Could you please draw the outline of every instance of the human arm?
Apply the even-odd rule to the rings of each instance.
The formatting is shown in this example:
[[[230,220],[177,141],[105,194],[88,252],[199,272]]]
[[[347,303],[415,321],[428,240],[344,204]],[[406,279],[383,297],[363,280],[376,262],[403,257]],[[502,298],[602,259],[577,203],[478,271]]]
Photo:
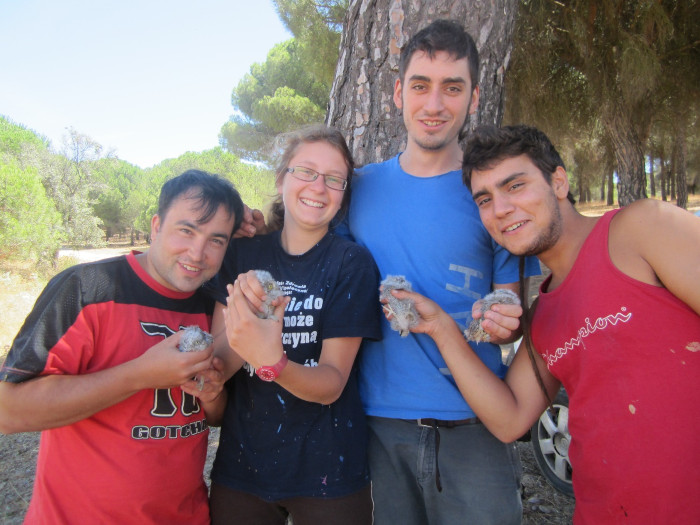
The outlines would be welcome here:
[[[436,343],[461,393],[469,405],[490,431],[501,441],[511,442],[523,435],[546,408],[547,401],[539,386],[524,345],[518,351],[504,381],[495,375],[481,360],[465,340],[461,331],[452,318],[433,301],[419,294],[398,290],[391,293],[399,299],[412,298],[421,319],[411,332],[428,334]],[[540,357],[536,356],[539,370],[549,395],[553,397],[559,387],[559,382],[548,371]]]
[[[214,339],[213,345],[214,347],[214,355],[223,362],[222,371],[225,381],[232,377],[243,365],[244,361],[230,346],[226,334],[226,327],[224,318],[225,306],[217,301],[213,315],[211,332]]]
[[[520,325],[520,318],[524,312],[521,305],[495,304],[482,315],[484,319],[481,324],[482,329],[491,336],[490,342],[497,344],[505,344],[510,343],[518,339],[522,333],[522,329]],[[507,289],[519,296],[519,283],[500,284],[494,284],[493,289]],[[478,319],[482,317],[479,300],[473,304],[472,315],[474,319]]]
[[[229,285],[229,297],[225,315],[227,337],[230,345],[238,354],[254,368],[273,365],[281,359],[284,352],[282,342],[282,321],[287,300],[279,301],[275,309],[275,319],[259,319],[253,310],[254,306],[242,291],[241,283],[255,278],[249,274],[242,274],[233,285]],[[300,399],[328,405],[338,399],[346,384],[361,342],[361,337],[338,337],[324,339],[318,365],[312,367],[289,361],[276,380],[278,384]],[[245,285],[250,289],[251,282]]]
[[[633,203],[618,213],[610,224],[609,251],[612,262],[622,272],[639,281],[656,286],[663,286],[700,315],[700,219],[692,214],[675,206],[650,199],[642,199]]]
[[[44,430],[71,424],[91,416],[126,399],[140,390],[154,388],[167,389],[181,386],[192,378],[208,369],[213,349],[209,348],[201,352],[180,352],[177,347],[182,333],[178,332],[153,346],[137,358],[107,369],[80,375],[66,375],[56,374],[41,376],[20,383],[0,382],[0,430],[3,434]]]

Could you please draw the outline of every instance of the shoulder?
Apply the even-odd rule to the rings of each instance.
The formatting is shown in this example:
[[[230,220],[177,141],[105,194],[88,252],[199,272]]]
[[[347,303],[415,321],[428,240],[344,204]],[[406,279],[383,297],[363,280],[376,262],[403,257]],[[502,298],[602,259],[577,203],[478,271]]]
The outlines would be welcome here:
[[[357,169],[356,170],[356,175],[358,179],[363,179],[370,178],[375,174],[384,172],[388,170],[393,170],[398,164],[398,155],[381,162],[367,164]]]
[[[331,233],[331,250],[336,253],[341,254],[344,260],[353,259],[353,258],[359,262],[369,263],[374,264],[374,260],[368,249],[355,242],[334,233]]]
[[[95,292],[109,288],[104,284],[120,281],[120,273],[128,271],[128,265],[124,256],[119,256],[94,262],[78,264],[68,268],[55,276],[48,282],[47,289],[51,288],[54,291],[66,289],[80,289],[86,292],[92,290]]]
[[[672,233],[672,228],[687,224],[691,225],[694,218],[692,214],[670,203],[651,199],[640,199],[621,209],[611,221],[610,230],[610,235],[624,236],[628,238],[636,238],[641,242],[646,243],[652,241],[654,236]]]

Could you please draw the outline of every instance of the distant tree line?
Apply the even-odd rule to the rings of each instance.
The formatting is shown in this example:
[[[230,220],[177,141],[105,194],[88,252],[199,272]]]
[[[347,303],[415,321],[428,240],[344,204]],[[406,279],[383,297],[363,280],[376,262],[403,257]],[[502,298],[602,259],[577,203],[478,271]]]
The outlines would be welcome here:
[[[0,260],[21,260],[48,267],[56,263],[58,251],[61,247],[101,247],[115,235],[129,234],[132,244],[149,233],[151,218],[157,208],[157,201],[161,186],[168,179],[192,167],[219,174],[231,180],[249,205],[260,208],[274,193],[273,175],[269,170],[240,160],[237,156],[219,147],[199,153],[188,152],[177,158],[165,160],[152,168],[142,169],[105,152],[99,143],[73,129],[67,129],[61,149],[55,150],[47,138],[0,115]]]

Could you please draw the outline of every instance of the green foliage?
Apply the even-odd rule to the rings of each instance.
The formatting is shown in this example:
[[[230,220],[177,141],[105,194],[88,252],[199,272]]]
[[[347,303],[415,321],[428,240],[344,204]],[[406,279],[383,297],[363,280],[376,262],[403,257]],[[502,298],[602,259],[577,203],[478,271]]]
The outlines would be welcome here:
[[[0,116],[0,258],[19,258],[54,264],[54,255],[62,244],[79,248],[100,246],[113,235],[127,231],[149,233],[151,218],[156,212],[161,187],[165,181],[189,169],[198,169],[222,175],[233,182],[247,205],[260,209],[275,194],[274,175],[260,166],[242,162],[240,158],[218,147],[201,153],[188,152],[175,159],[166,160],[150,169],[145,170],[117,158],[103,155],[101,145],[89,137],[69,128],[61,154],[53,153],[47,140],[22,126]]]
[[[271,165],[274,137],[307,124],[323,122],[338,58],[342,24],[349,4],[348,0],[273,0],[281,20],[295,37],[272,48],[263,64],[253,64],[250,70],[233,90],[232,101],[235,113],[222,127],[219,136],[222,147],[246,159]]]
[[[349,0],[273,0],[274,4],[282,22],[294,36],[300,46],[299,53],[311,74],[322,83],[330,86],[333,82],[337,60],[343,21],[349,5]]]
[[[630,0],[574,0],[570,2],[551,2],[547,0],[522,0],[514,39],[513,58],[507,76],[506,122],[524,122],[541,127],[558,144],[586,142],[603,144],[615,154],[620,185],[621,205],[645,195],[643,151],[656,120],[668,111],[662,119],[671,129],[683,120],[682,129],[674,131],[676,136],[686,130],[697,117],[698,107],[700,21],[695,0],[634,1]],[[602,154],[595,165],[586,162],[586,169],[601,171],[611,167]],[[578,154],[576,158],[589,160],[595,156]]]
[[[0,114],[0,154],[7,155],[19,159],[21,156],[23,148],[30,146],[41,149],[46,149],[49,144],[48,139],[39,135],[23,126],[15,123]]]
[[[60,245],[60,216],[50,199],[48,198],[40,177],[36,170],[32,168],[22,170],[14,162],[9,164],[0,164],[0,258],[8,259],[32,260],[47,263],[51,263]]]
[[[222,147],[243,158],[269,164],[271,160],[271,146],[275,136],[306,124],[323,121],[331,85],[320,81],[311,73],[300,52],[300,44],[294,39],[275,45],[269,53],[265,63],[252,65],[250,70],[233,90],[232,103],[237,112],[220,130],[220,140]]]
[[[168,159],[150,169],[145,170],[144,177],[148,182],[145,186],[144,197],[136,223],[141,231],[149,232],[151,218],[157,211],[157,203],[161,186],[165,181],[190,169],[197,169],[217,174],[231,181],[239,192],[245,204],[252,208],[262,209],[264,205],[275,193],[274,176],[271,171],[255,165],[243,162],[235,155],[218,147],[199,153],[188,152],[175,159]]]

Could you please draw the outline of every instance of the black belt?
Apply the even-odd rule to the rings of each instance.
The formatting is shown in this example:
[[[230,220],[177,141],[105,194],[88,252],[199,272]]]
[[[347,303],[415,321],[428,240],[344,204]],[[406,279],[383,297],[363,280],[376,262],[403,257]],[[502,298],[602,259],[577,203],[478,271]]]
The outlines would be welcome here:
[[[412,423],[416,423],[418,426],[436,428],[451,428],[461,426],[478,424],[481,423],[478,417],[473,417],[461,420],[440,420],[432,418],[421,418],[414,420],[404,420]]]

